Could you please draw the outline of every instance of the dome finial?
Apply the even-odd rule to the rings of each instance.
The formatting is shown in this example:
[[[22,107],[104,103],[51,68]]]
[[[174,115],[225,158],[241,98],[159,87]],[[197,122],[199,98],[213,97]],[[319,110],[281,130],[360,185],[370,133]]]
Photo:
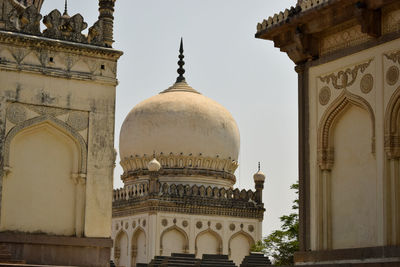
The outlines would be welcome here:
[[[68,15],[67,8],[68,10],[68,4],[67,0],[65,0],[65,4],[64,13],[63,15]]]
[[[258,162],[258,173],[260,170],[260,162]]]
[[[177,71],[179,75],[177,78],[176,83],[183,82],[185,81],[185,77],[182,75],[185,73],[185,69],[182,67],[185,65],[183,51],[184,53],[183,44],[183,38],[181,37],[180,47],[179,52],[180,52],[179,59],[178,63],[179,67]]]

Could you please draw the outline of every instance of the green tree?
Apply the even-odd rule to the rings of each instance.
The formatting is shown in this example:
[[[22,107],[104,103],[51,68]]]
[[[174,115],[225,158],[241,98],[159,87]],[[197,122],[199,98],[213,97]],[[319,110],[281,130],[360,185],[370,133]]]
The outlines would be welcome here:
[[[257,242],[252,248],[252,251],[264,252],[268,256],[273,259],[275,265],[294,265],[294,252],[298,251],[299,247],[298,231],[299,229],[298,202],[299,204],[298,195],[298,190],[299,186],[298,182],[294,184],[289,188],[296,190],[296,198],[293,202],[292,210],[294,211],[291,214],[280,217],[280,221],[282,222],[281,229],[279,230],[275,230],[262,241]]]

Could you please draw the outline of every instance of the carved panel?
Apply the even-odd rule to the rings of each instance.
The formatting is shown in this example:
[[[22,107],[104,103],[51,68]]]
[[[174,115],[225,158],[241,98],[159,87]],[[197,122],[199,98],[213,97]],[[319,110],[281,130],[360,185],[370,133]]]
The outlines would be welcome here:
[[[344,70],[324,76],[320,76],[319,78],[322,82],[327,84],[331,83],[334,88],[339,90],[342,89],[348,88],[349,86],[353,85],[356,80],[359,73],[364,73],[365,71],[369,66],[372,61],[372,59],[371,58],[368,62],[362,63],[357,65],[352,68],[348,68]]]
[[[27,117],[27,113],[25,108],[22,104],[16,103],[10,103],[7,108],[6,115],[8,120],[15,124],[17,124],[21,123],[25,121]]]
[[[331,92],[328,86],[325,86],[320,90],[319,95],[319,100],[320,104],[324,106],[325,105],[329,103],[331,96]]]
[[[399,74],[399,68],[396,66],[390,66],[386,73],[386,81],[390,86],[394,85],[398,82]]]
[[[363,93],[367,94],[373,89],[374,81],[373,76],[371,74],[367,74],[363,76],[360,83],[360,88]]]

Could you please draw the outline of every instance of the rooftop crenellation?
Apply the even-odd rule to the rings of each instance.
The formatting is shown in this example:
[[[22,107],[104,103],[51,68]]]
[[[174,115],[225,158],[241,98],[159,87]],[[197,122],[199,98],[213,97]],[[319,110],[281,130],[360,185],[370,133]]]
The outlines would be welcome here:
[[[56,9],[52,10],[49,14],[43,16],[40,12],[44,0],[0,0],[0,31],[5,31],[45,37],[47,38],[93,45],[105,47],[111,47],[113,42],[113,18],[115,0],[99,0],[99,16],[97,21],[89,29],[86,35],[81,32],[88,28],[88,24],[84,21],[84,17],[80,13],[70,16],[67,12],[66,7],[63,13]],[[42,21],[46,28],[42,31],[39,26]]]

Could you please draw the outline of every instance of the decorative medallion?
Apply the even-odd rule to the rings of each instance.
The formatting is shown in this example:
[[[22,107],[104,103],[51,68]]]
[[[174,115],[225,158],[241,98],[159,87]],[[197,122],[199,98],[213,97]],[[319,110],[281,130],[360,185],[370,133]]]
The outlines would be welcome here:
[[[388,70],[386,74],[386,80],[389,85],[395,85],[397,83],[399,76],[399,70],[397,66],[391,66]]]
[[[254,226],[253,225],[249,225],[248,228],[249,232],[253,232],[254,230]]]
[[[324,106],[325,105],[329,103],[331,96],[330,88],[327,86],[326,86],[322,88],[319,93],[319,100],[320,104]]]
[[[133,221],[132,223],[132,227],[133,229],[136,228],[136,221]]]
[[[129,225],[127,221],[125,224],[125,229],[128,229]]]
[[[22,104],[15,103],[11,103],[7,108],[7,112],[6,112],[8,120],[15,124],[18,124],[25,121],[27,117],[26,111]]]
[[[229,227],[230,230],[233,231],[234,231],[236,227],[235,224],[231,223]]]
[[[199,229],[203,228],[202,227],[202,223],[203,222],[199,221],[196,223],[196,227]]]
[[[221,223],[217,223],[216,225],[216,229],[219,230],[223,229],[222,228],[222,224]]]
[[[360,83],[360,88],[362,92],[366,94],[370,92],[373,88],[373,86],[374,80],[372,75],[371,74],[367,74],[363,76]]]
[[[68,126],[69,125],[76,130],[79,131],[85,130],[88,126],[88,115],[82,112],[71,112],[68,117],[67,122]]]
[[[144,219],[142,223],[142,226],[145,227],[146,225],[146,220]]]
[[[186,228],[188,226],[188,222],[189,221],[185,220],[182,222],[182,226]]]
[[[166,227],[168,224],[168,220],[167,219],[163,219],[161,222],[162,226]]]

